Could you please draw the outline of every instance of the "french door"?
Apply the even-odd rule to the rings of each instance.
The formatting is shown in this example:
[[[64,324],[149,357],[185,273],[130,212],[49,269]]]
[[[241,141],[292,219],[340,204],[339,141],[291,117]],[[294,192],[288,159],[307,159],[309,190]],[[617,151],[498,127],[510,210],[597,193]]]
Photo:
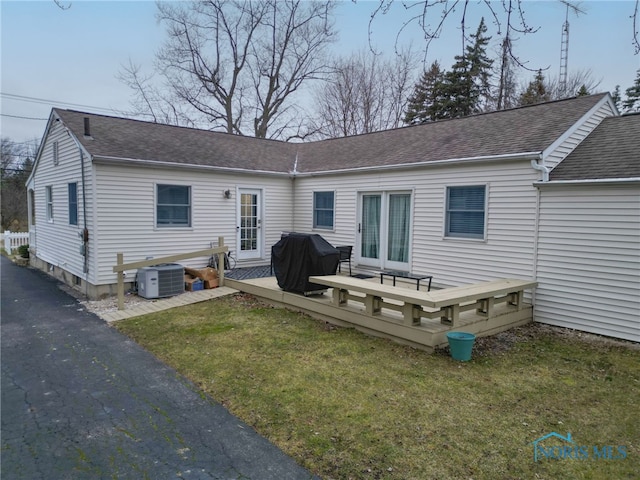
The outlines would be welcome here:
[[[258,189],[251,189],[239,188],[237,198],[238,198],[237,239],[237,260],[262,258],[263,233],[262,224],[262,191]]]
[[[359,194],[358,253],[358,264],[384,269],[391,269],[409,271],[411,223],[411,192],[381,192],[363,193]]]

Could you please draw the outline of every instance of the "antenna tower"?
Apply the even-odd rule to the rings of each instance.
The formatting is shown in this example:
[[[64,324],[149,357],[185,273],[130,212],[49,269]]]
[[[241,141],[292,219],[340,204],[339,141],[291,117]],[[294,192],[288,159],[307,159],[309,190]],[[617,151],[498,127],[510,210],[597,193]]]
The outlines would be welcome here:
[[[559,88],[560,92],[563,96],[566,93],[567,83],[568,55],[569,41],[569,23],[568,19],[569,5],[566,5],[566,14],[565,21],[562,26],[561,47],[560,69],[559,80]]]
[[[570,9],[577,16],[586,12],[579,7],[581,2],[570,0],[560,0],[566,7],[566,11],[565,20],[562,27],[561,48],[560,70],[558,86],[559,88],[559,92],[563,97],[567,94],[568,62],[569,36],[569,23],[568,18]]]

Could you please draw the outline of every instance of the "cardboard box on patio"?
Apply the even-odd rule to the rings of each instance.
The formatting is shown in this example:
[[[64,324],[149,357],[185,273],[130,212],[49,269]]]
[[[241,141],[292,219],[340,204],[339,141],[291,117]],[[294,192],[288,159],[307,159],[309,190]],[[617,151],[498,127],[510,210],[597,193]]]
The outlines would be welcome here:
[[[218,274],[217,270],[211,267],[206,267],[202,269],[196,269],[185,267],[185,272],[193,277],[197,278],[203,281],[205,289],[215,288],[219,286]]]
[[[198,278],[196,278],[189,274],[185,274],[184,280],[185,282],[185,290],[188,291],[193,291],[202,290],[204,286],[204,284],[202,280]]]

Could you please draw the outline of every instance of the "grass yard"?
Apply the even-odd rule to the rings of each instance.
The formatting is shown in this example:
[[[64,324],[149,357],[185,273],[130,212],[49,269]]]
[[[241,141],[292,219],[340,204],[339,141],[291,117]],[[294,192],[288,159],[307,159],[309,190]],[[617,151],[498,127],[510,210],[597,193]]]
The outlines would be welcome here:
[[[336,328],[301,314],[263,304],[249,295],[236,295],[115,323],[116,327],[197,384],[205,392],[323,479],[631,479],[640,476],[640,351],[634,345],[608,341],[533,324],[477,342],[472,361],[463,363],[452,360],[445,352],[430,354],[343,328]],[[564,454],[571,458],[546,458],[540,449],[535,463],[533,441],[554,431],[563,436],[571,433],[573,444],[551,437],[540,443],[548,453]]]

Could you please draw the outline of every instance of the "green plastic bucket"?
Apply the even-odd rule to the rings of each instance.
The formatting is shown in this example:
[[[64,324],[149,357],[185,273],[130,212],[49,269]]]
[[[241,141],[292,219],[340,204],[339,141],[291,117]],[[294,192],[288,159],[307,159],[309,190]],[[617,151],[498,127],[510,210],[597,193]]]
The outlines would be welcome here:
[[[461,361],[468,361],[471,359],[472,349],[476,338],[474,334],[463,332],[449,332],[446,334],[449,344],[451,357],[456,360]]]

